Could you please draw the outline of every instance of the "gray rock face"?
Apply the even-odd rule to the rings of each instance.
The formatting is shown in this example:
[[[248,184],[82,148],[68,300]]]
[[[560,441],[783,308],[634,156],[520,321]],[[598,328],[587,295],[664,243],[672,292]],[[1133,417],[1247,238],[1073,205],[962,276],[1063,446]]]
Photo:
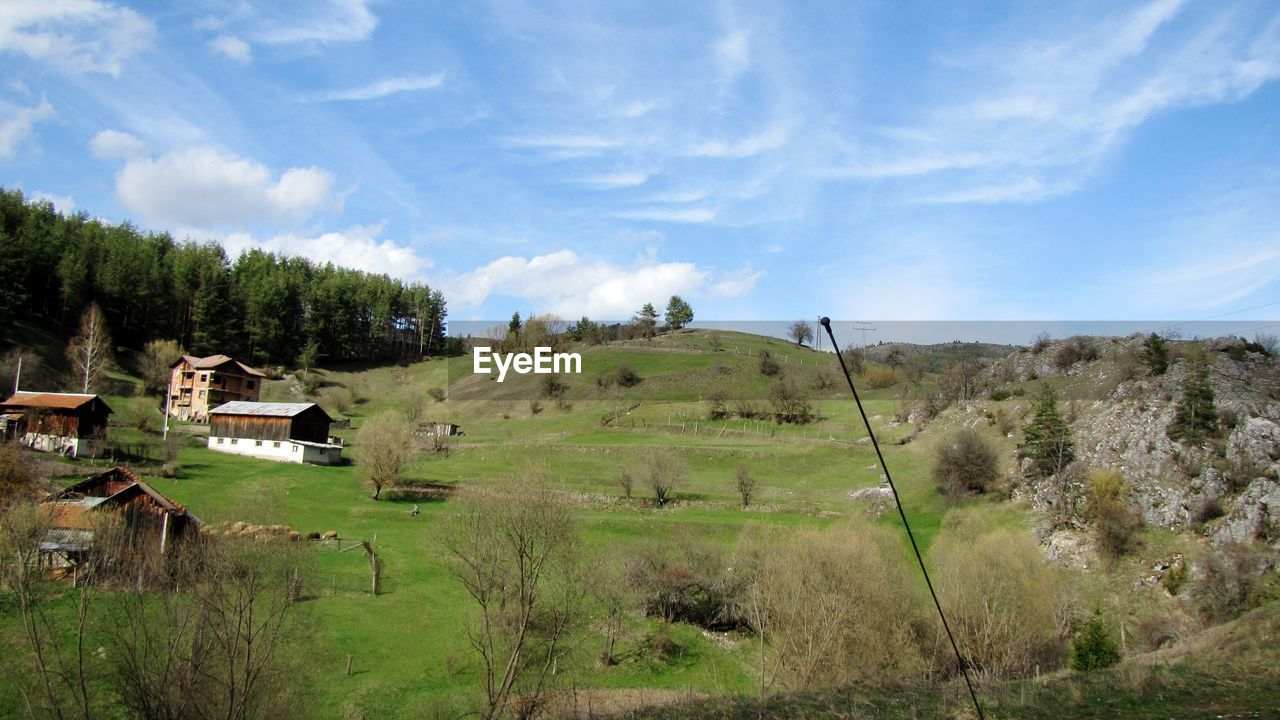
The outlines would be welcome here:
[[[1081,528],[1086,468],[1113,468],[1124,474],[1132,490],[1132,501],[1146,523],[1168,528],[1186,528],[1203,518],[1203,509],[1216,503],[1229,513],[1214,533],[1215,543],[1251,538],[1279,539],[1280,505],[1276,481],[1280,474],[1280,374],[1274,361],[1255,353],[1221,352],[1239,343],[1229,339],[1206,341],[1212,360],[1211,382],[1220,414],[1233,425],[1224,443],[1196,446],[1172,441],[1166,432],[1174,417],[1186,370],[1186,361],[1175,361],[1163,376],[1151,376],[1137,361],[1144,343],[1141,335],[1119,340],[1095,340],[1102,357],[1096,361],[1076,364],[1062,370],[1051,362],[1062,341],[1053,342],[1039,354],[1021,350],[993,364],[986,377],[993,386],[1034,376],[1049,379],[1068,396],[1078,398],[1074,408],[1075,477],[1030,481],[1016,494],[1029,496],[1036,507],[1053,512],[1067,524]],[[1231,493],[1243,487],[1248,489],[1233,498]]]
[[[1213,537],[1213,544],[1219,545],[1248,542],[1256,539],[1274,543],[1280,548],[1280,483],[1270,479],[1261,478],[1252,482],[1236,500],[1233,507]]]

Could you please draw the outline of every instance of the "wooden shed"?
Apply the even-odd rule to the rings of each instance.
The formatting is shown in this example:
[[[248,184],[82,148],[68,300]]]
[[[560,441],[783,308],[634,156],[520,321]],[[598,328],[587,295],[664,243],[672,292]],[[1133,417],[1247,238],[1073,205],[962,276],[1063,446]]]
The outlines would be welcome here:
[[[56,574],[70,572],[92,552],[135,553],[166,553],[173,544],[193,536],[200,531],[201,521],[180,505],[144,483],[126,468],[116,467],[88,478],[50,495],[41,505],[50,516],[50,527],[41,545],[42,565]],[[110,514],[120,517],[124,523],[126,544],[107,548],[101,547],[95,534],[102,518]]]
[[[111,409],[99,396],[90,394],[20,391],[0,404],[0,432],[6,440],[16,439],[32,449],[50,452],[58,452],[74,458],[92,454],[92,440],[104,436]]]
[[[329,434],[332,418],[316,403],[266,403],[239,401],[224,404],[210,411],[210,431],[208,447],[219,451],[285,461],[321,464],[335,464],[340,462],[341,442]]]

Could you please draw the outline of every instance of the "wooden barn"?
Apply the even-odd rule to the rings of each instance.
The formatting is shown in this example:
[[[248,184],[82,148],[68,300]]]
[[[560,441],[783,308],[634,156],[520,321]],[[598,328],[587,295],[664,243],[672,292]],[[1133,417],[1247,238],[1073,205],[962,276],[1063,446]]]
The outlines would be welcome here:
[[[209,448],[218,451],[283,461],[327,465],[338,464],[341,459],[341,441],[329,435],[332,418],[316,403],[282,403],[230,402],[213,409],[209,412],[210,421]]]
[[[125,468],[115,467],[50,495],[41,505],[50,515],[50,527],[40,547],[42,567],[57,574],[69,574],[93,552],[166,553],[173,545],[198,533],[202,522],[183,507],[147,485]],[[123,521],[122,544],[104,548],[96,535],[102,519],[113,515]]]
[[[49,452],[57,452],[74,458],[93,454],[92,444],[95,439],[105,436],[108,418],[112,411],[97,395],[71,393],[35,392],[20,391],[0,404],[0,434],[6,440],[17,440],[29,448]]]

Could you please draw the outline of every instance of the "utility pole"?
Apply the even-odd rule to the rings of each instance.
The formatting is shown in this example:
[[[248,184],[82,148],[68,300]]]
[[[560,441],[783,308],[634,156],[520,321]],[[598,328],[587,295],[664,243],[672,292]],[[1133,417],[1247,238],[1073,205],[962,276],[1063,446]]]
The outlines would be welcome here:
[[[878,329],[870,322],[864,321],[855,321],[853,324],[853,330],[861,330],[861,336],[862,340],[861,347],[867,347],[867,332],[874,332]]]
[[[15,396],[19,392],[21,372],[22,372],[23,356],[19,353],[17,370],[14,383],[14,392]]]

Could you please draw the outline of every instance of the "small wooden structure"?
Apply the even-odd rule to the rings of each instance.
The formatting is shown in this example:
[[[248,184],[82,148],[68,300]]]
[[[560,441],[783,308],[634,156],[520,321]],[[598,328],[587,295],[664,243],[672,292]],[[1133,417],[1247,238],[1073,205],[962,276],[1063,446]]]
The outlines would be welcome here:
[[[90,394],[20,391],[0,404],[0,435],[6,440],[17,440],[32,449],[78,457],[92,454],[92,441],[105,435],[109,415],[113,412],[99,396]]]
[[[210,429],[208,448],[218,451],[284,461],[327,465],[336,464],[341,460],[341,441],[328,433],[333,419],[316,403],[280,403],[230,402],[209,411]]]
[[[445,422],[427,422],[420,425],[420,434],[439,437],[448,436],[457,436],[463,434],[459,425]]]
[[[173,544],[198,534],[202,522],[182,506],[144,483],[126,468],[116,467],[88,478],[50,495],[40,506],[49,514],[50,528],[40,546],[42,567],[56,574],[70,573],[94,550],[107,552],[166,553]],[[96,536],[100,518],[112,513],[122,519],[126,532],[122,534],[127,544],[117,547],[101,548]]]
[[[168,408],[171,415],[181,420],[200,422],[208,422],[210,409],[228,402],[258,400],[265,374],[226,355],[217,354],[201,358],[186,354],[171,366],[171,378],[168,390]]]

